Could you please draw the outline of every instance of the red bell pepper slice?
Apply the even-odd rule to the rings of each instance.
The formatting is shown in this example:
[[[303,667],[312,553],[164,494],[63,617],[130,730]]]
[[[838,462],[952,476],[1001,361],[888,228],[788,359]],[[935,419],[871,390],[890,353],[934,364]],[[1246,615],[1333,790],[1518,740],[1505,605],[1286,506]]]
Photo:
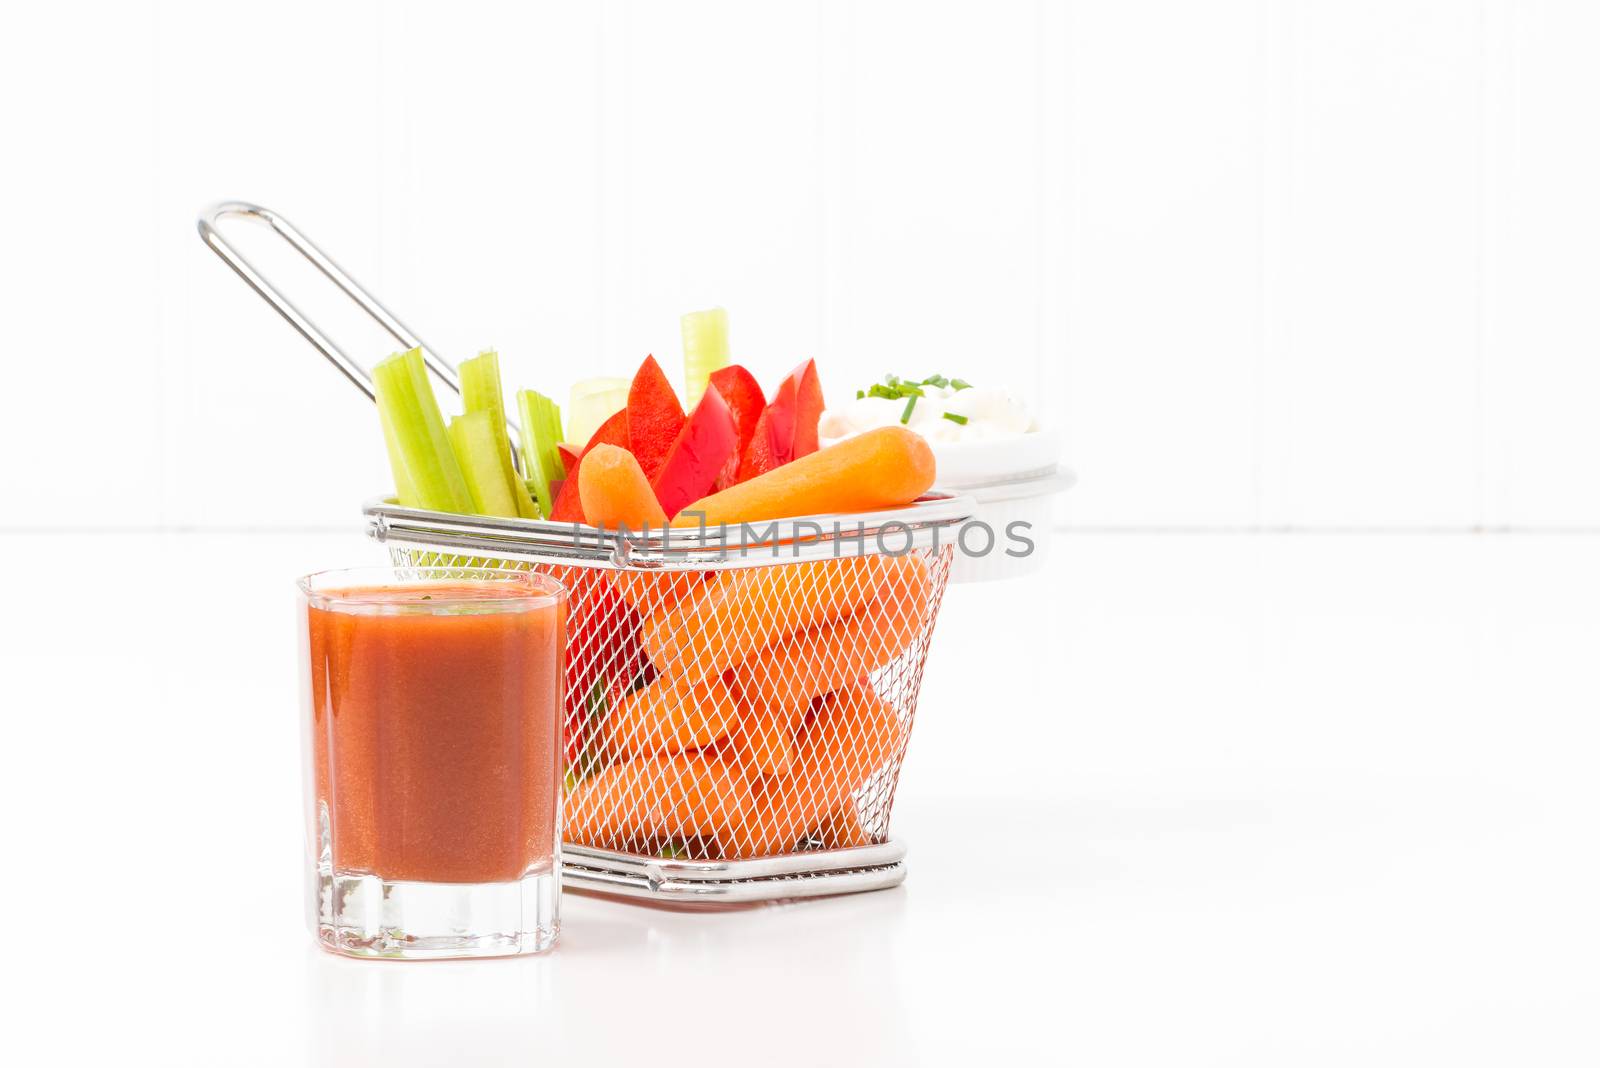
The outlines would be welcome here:
[[[668,518],[676,516],[684,507],[708,494],[730,458],[737,455],[739,432],[736,418],[715,385],[709,384],[693,413],[685,423],[652,484],[656,496]]]
[[[627,402],[629,440],[627,446],[638,461],[647,478],[655,478],[683,428],[685,417],[677,396],[657,361],[649,355],[632,380]]]
[[[740,461],[749,447],[756,430],[757,424],[766,405],[765,397],[755,377],[743,366],[733,365],[713,372],[709,378],[709,384],[717,389],[733,414],[738,430],[738,446],[720,474],[713,488],[719,490],[737,482]]]

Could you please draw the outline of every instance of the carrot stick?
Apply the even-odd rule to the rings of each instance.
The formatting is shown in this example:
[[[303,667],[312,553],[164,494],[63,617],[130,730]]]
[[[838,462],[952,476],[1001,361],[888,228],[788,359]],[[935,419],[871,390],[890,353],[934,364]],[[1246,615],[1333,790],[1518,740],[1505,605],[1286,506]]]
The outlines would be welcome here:
[[[754,566],[725,572],[660,616],[645,621],[642,634],[645,647],[657,669],[670,674],[698,673],[702,678],[716,675],[745,660],[751,653],[797,631],[840,618],[871,598],[887,580],[895,558],[884,556],[860,556],[781,565]]]
[[[935,459],[923,437],[900,426],[875,429],[797,459],[768,472],[687,505],[672,524],[678,526],[733,524],[788,517],[880,510],[905,506],[928,490],[935,478]]]
[[[889,761],[899,746],[903,729],[894,711],[868,687],[852,683],[826,698],[812,722],[799,735],[789,772],[759,782],[752,807],[719,840],[728,856],[747,857],[790,851],[802,836],[843,803],[879,768]]]
[[[639,613],[642,618],[660,615],[703,585],[706,577],[705,573],[678,571],[625,569],[611,573],[612,580],[621,594]]]
[[[666,526],[666,517],[639,463],[629,451],[614,445],[597,444],[585,454],[578,472],[580,500],[586,521],[591,525],[614,530],[625,526],[635,532],[647,526],[660,528]]]
[[[931,590],[926,567],[919,557],[884,558],[877,564],[887,571],[886,581],[871,599],[844,619],[807,628],[746,659],[731,675],[740,704],[740,719],[729,739],[734,751],[740,753],[747,766],[765,775],[781,774],[788,768],[792,754],[794,730],[812,699],[868,675],[904,652],[922,628]]]
[[[794,747],[794,736],[800,715],[778,706],[755,706],[741,699],[738,721],[729,737],[730,750],[735,760],[742,761],[748,773],[760,775],[778,775],[789,769]]]
[[[887,578],[871,599],[845,618],[807,628],[745,660],[735,671],[732,680],[744,706],[760,717],[776,714],[788,722],[814,698],[864,676],[886,664],[905,651],[924,627],[931,591],[927,569],[921,557],[909,556],[878,558]]]
[[[819,825],[810,832],[821,841],[823,848],[831,849],[859,847],[872,844],[872,837],[867,832],[861,820],[859,811],[853,798],[848,798],[825,817]]]
[[[753,800],[749,779],[734,765],[725,760],[700,754],[681,754],[676,756],[647,758],[616,764],[582,781],[568,797],[565,812],[565,837],[571,842],[603,848],[620,848],[647,838],[680,838],[726,834],[744,818]]]
[[[624,758],[639,755],[654,756],[709,745],[728,735],[738,715],[738,708],[728,684],[719,676],[693,685],[685,679],[664,676],[639,690],[621,697],[606,718],[606,750]]]

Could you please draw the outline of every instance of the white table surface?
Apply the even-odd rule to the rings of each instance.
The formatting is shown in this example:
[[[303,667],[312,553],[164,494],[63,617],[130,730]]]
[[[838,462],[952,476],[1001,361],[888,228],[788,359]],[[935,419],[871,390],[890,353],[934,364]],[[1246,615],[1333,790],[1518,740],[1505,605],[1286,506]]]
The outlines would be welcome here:
[[[345,534],[1,535],[12,590],[0,652],[9,722],[0,787],[13,866],[3,881],[8,1018],[0,1058],[10,1064],[341,1065],[608,1063],[597,1058],[798,1064],[992,1062],[1013,1056],[1086,1065],[1593,1064],[1600,1059],[1600,852],[1600,724],[1600,539],[1578,536],[1065,535],[1047,575],[1027,583],[952,588],[938,628],[894,823],[912,850],[903,888],[847,898],[698,915],[566,895],[561,946],[542,959],[426,964],[345,961],[318,952],[303,925],[292,577],[306,569],[382,560],[355,528]]]

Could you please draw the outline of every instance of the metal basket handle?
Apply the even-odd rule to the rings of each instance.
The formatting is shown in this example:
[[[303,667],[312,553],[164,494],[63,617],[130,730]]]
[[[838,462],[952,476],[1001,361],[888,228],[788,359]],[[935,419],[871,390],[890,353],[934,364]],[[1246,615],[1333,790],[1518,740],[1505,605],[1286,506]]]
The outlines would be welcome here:
[[[427,366],[452,392],[461,392],[455,368],[425,343],[378,300],[280,214],[259,205],[237,201],[224,201],[206,207],[196,220],[200,238],[259,295],[369,399],[376,399],[370,372],[341,349],[221,235],[217,225],[224,216],[245,218],[267,225],[336,286],[405,349],[420,348]],[[508,428],[515,432],[515,424],[508,421]]]

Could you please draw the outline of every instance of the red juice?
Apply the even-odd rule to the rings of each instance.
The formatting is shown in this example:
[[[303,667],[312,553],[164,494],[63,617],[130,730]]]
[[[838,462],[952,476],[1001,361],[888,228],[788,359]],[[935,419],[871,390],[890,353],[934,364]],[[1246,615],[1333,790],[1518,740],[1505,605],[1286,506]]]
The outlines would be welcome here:
[[[374,875],[383,880],[440,883],[503,883],[548,866],[556,853],[562,762],[559,724],[563,705],[564,601],[540,587],[502,580],[323,589],[306,604],[310,662],[314,818],[327,823],[333,870]]]

